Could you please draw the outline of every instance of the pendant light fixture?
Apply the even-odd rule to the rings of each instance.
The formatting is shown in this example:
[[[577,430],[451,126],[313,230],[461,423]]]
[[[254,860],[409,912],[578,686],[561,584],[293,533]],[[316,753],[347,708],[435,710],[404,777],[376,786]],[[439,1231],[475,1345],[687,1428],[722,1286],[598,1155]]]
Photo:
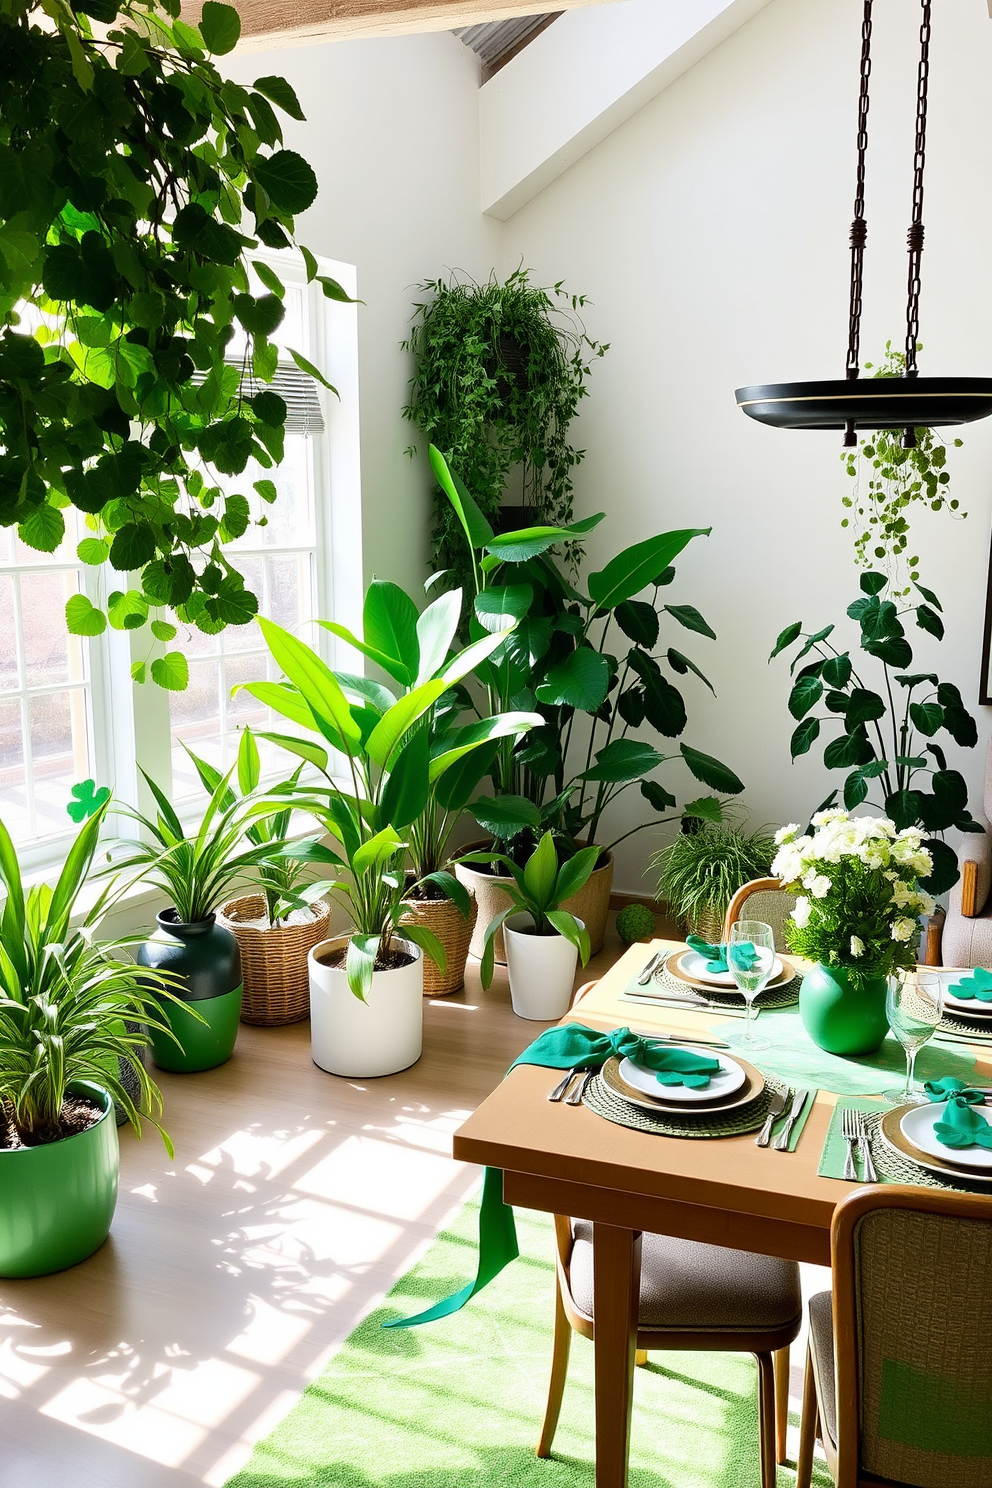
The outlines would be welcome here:
[[[915,446],[915,428],[961,424],[992,415],[992,377],[919,377],[917,363],[921,258],[924,240],[923,203],[932,0],[922,0],[911,223],[907,235],[909,262],[904,374],[898,377],[861,378],[859,364],[863,269],[866,240],[865,195],[873,0],[864,0],[857,144],[857,168],[854,215],[850,231],[851,258],[849,332],[845,379],[753,386],[736,389],[737,404],[751,418],[778,428],[844,430],[844,446],[856,446],[858,429],[903,428],[903,447]]]

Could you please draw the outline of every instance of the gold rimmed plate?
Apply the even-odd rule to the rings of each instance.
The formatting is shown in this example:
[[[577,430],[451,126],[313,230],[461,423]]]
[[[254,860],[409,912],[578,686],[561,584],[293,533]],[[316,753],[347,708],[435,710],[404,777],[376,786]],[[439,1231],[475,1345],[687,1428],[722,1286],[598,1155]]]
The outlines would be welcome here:
[[[735,1059],[745,1073],[745,1084],[729,1096],[705,1102],[698,1100],[692,1103],[665,1101],[664,1097],[656,1098],[647,1095],[627,1082],[620,1074],[620,1060],[614,1055],[602,1067],[601,1076],[608,1089],[631,1104],[648,1111],[689,1116],[695,1113],[704,1116],[735,1110],[755,1100],[765,1088],[765,1077],[754,1067],[735,1055]]]
[[[905,1104],[891,1109],[883,1116],[879,1128],[881,1137],[889,1148],[921,1168],[939,1177],[976,1182],[987,1185],[992,1183],[992,1171],[959,1167],[952,1162],[920,1150],[902,1131],[902,1119],[909,1112],[919,1108],[914,1104]]]
[[[705,982],[691,978],[680,968],[679,963],[685,952],[675,951],[664,962],[664,970],[694,993],[708,995],[712,994],[742,996],[735,986],[718,985],[712,982]],[[777,957],[781,964],[781,968],[778,974],[769,981],[758,995],[759,1002],[762,993],[788,984],[796,977],[795,966],[786,957]]]

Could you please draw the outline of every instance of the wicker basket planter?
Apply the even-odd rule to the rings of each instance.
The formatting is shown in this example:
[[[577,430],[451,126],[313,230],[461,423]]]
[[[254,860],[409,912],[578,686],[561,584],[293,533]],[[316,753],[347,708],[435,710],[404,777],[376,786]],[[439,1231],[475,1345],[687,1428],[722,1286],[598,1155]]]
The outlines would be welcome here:
[[[288,921],[273,927],[266,923],[264,895],[248,894],[226,902],[217,914],[218,922],[234,934],[240,949],[244,982],[241,1021],[253,1025],[276,1026],[305,1020],[310,1012],[308,955],[311,948],[327,937],[331,911],[328,904],[318,900],[305,911],[293,911]]]
[[[560,906],[582,920],[590,936],[591,954],[595,955],[603,946],[608,915],[614,864],[613,855],[607,852],[607,861],[595,869],[583,887]],[[471,945],[471,954],[481,958],[485,931],[492,919],[511,902],[503,886],[507,880],[478,870],[478,865],[457,863],[455,867],[456,875],[465,885],[479,906],[479,914]],[[502,964],[507,962],[502,928],[494,938],[495,962]],[[464,851],[481,851],[491,846],[489,840],[470,843]]]
[[[464,985],[465,969],[472,936],[478,917],[478,904],[472,897],[469,918],[465,918],[453,900],[445,898],[438,900],[404,900],[407,910],[401,922],[421,925],[434,933],[444,948],[446,955],[446,969],[442,972],[426,952],[423,958],[423,992],[425,996],[437,997],[456,992]]]

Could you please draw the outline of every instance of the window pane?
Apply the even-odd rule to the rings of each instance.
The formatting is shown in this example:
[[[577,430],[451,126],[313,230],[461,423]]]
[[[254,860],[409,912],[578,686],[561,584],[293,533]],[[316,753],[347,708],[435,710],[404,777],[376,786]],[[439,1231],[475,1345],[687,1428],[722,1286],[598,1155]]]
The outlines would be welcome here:
[[[308,554],[274,555],[268,559],[269,578],[268,613],[278,623],[288,629],[295,630],[314,617],[312,593],[312,556]]]
[[[71,824],[66,811],[72,785],[87,776],[88,764],[86,698],[82,688],[34,695],[29,698],[29,726],[32,778],[35,799],[36,833],[39,837],[65,831]]]
[[[0,692],[15,689],[18,685],[17,639],[14,605],[14,585],[16,581],[12,575],[0,575]]]
[[[65,620],[66,600],[79,589],[76,571],[22,573],[19,579],[24,640],[25,684],[30,688],[82,681],[84,677],[84,656],[81,638],[68,635]]]
[[[198,755],[220,769],[225,768],[220,725],[220,665],[218,661],[196,661],[189,667],[189,686],[184,692],[170,694],[173,743],[172,756],[174,797],[188,796],[202,791],[196,771],[180,743],[185,743]]]
[[[14,841],[20,843],[30,837],[30,814],[25,767],[23,743],[21,701],[0,701],[0,796],[2,800],[2,819]]]

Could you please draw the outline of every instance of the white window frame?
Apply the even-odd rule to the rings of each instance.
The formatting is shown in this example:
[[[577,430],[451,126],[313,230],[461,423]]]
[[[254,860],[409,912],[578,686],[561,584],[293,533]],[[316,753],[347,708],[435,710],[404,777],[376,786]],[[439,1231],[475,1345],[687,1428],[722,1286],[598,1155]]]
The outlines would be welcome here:
[[[315,530],[313,589],[315,613],[301,628],[303,638],[316,647],[331,665],[348,666],[343,645],[312,620],[331,617],[360,632],[364,587],[363,580],[357,305],[326,299],[317,283],[307,286],[302,256],[294,252],[262,252],[250,255],[271,264],[286,282],[306,286],[305,344],[296,348],[319,367],[338,391],[338,397],[316,384],[324,421],[324,432],[311,436]],[[98,785],[109,784],[118,800],[150,813],[155,803],[139,771],[139,764],[171,800],[173,793],[169,694],[149,681],[139,685],[130,678],[131,663],[149,657],[148,631],[119,632],[108,627],[102,636],[85,642],[89,653],[93,771]],[[67,832],[17,847],[22,867],[32,876],[42,877],[60,866],[76,830],[67,816]],[[135,586],[135,577],[82,566],[82,588],[96,603],[104,600],[108,588]],[[319,273],[335,278],[353,299],[358,300],[357,270],[354,265],[319,257]],[[126,818],[110,816],[106,834],[134,831]],[[194,798],[181,803],[180,815],[193,820],[201,804]],[[169,646],[154,642],[151,655],[163,653]]]

